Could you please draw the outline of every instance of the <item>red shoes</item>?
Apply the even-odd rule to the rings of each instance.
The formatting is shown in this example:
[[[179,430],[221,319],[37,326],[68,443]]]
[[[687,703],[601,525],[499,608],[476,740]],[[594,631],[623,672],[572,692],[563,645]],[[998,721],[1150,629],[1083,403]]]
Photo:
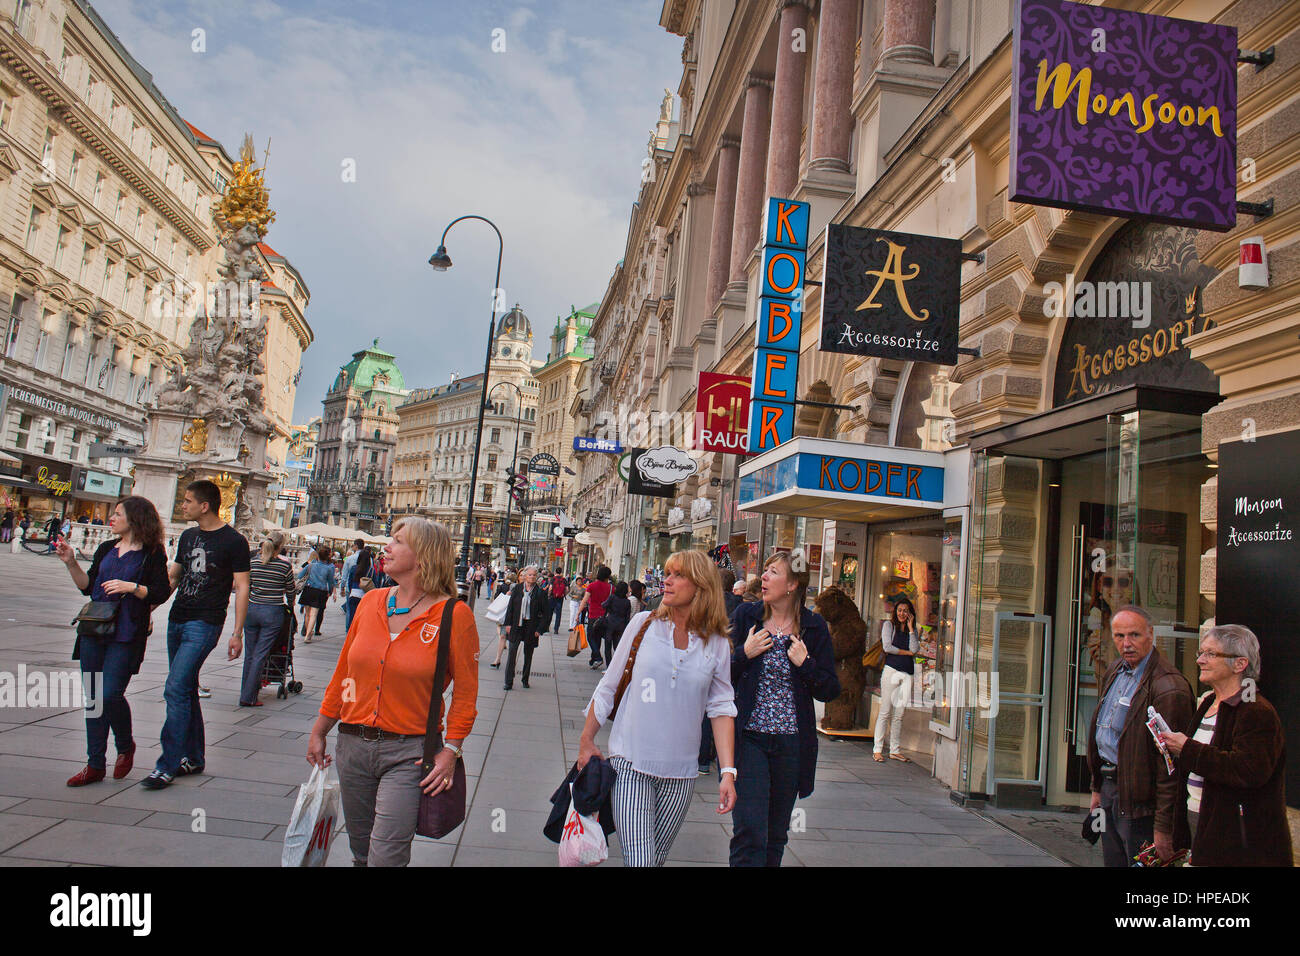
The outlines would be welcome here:
[[[67,787],[79,787],[104,780],[105,776],[105,770],[101,769],[96,769],[86,766],[82,771],[67,780]]]
[[[133,743],[129,751],[119,754],[116,760],[113,772],[113,779],[117,780],[126,777],[133,767],[133,757],[137,746]]]

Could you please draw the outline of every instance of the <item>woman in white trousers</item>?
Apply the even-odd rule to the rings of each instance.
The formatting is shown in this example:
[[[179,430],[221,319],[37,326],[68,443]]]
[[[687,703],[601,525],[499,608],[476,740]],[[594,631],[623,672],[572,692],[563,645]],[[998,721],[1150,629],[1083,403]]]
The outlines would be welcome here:
[[[881,704],[875,727],[873,760],[883,763],[885,745],[889,743],[889,758],[904,762],[911,762],[901,752],[902,718],[905,709],[912,696],[914,673],[914,657],[919,649],[919,637],[913,604],[904,597],[893,605],[890,617],[883,623],[881,640],[885,661],[881,682]]]

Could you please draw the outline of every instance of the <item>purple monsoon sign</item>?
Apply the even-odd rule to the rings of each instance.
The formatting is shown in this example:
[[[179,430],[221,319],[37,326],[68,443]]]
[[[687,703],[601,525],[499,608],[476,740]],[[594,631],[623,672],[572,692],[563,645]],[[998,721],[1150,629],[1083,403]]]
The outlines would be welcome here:
[[[1010,200],[1224,231],[1236,225],[1236,179],[1237,32],[1236,28],[1056,0],[1018,0],[1014,43]]]

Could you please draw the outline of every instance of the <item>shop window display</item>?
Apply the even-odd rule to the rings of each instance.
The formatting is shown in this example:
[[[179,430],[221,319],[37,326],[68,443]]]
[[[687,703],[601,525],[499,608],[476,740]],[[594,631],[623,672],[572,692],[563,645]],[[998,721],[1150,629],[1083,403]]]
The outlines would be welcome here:
[[[883,622],[890,618],[895,604],[905,598],[914,605],[919,633],[919,647],[916,655],[917,671],[912,700],[937,700],[935,680],[940,634],[941,595],[943,576],[943,548],[939,529],[918,528],[914,531],[876,532],[874,575],[877,587],[868,596],[871,613],[869,622],[871,643],[880,639]]]

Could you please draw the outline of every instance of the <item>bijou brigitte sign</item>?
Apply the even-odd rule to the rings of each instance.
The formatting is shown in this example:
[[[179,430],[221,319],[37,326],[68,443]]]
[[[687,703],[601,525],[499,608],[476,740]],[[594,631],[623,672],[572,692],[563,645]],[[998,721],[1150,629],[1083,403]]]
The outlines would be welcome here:
[[[1057,0],[1017,0],[1014,47],[1009,198],[1014,201],[1153,220],[1219,231],[1233,229],[1236,219],[1237,30],[1231,27]]]

